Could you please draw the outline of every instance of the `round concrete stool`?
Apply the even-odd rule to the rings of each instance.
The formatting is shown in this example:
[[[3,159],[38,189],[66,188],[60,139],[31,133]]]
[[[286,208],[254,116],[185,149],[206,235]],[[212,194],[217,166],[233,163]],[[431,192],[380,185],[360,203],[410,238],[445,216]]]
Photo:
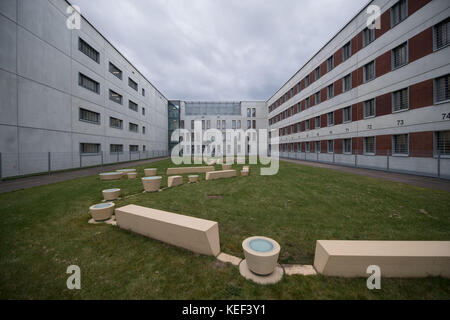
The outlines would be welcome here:
[[[197,183],[199,180],[199,176],[197,175],[190,175],[188,176],[189,180],[189,183]]]
[[[103,195],[105,201],[111,201],[115,200],[119,198],[121,193],[121,189],[117,189],[118,188],[114,189],[110,189],[104,190],[102,191]]]
[[[142,178],[142,182],[144,187],[145,192],[154,192],[159,191],[161,185],[162,177],[160,176],[155,176],[153,177],[148,177]]]
[[[94,221],[99,222],[103,222],[109,220],[112,216],[114,212],[115,203],[102,203],[104,204],[99,204],[91,206],[89,210]]]
[[[122,175],[123,176],[128,175],[126,174],[136,172],[136,169],[122,169],[120,170],[116,170],[116,172],[120,172]]]
[[[263,237],[252,237],[245,240],[242,245],[247,265],[249,270],[258,275],[266,276],[272,274],[276,269],[279,256],[280,252],[280,245],[275,241],[269,238]]]
[[[122,173],[118,172],[110,172],[108,173],[102,173],[98,176],[100,176],[100,180],[105,181],[116,180],[120,180],[122,177]]]
[[[148,168],[150,169],[146,169],[144,170],[145,174],[145,177],[152,177],[157,175],[157,169],[155,168]]]
[[[137,173],[135,172],[130,172],[132,173],[127,173],[128,180],[129,179],[136,179],[137,177]]]

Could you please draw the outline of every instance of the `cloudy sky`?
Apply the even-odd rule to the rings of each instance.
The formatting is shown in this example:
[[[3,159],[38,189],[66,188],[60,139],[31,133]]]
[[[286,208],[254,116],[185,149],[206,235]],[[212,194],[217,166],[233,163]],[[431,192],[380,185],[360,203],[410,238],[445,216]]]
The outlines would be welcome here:
[[[366,4],[368,0],[113,0],[72,0],[73,4],[79,5],[84,16],[115,46],[169,99],[198,100],[267,100]]]

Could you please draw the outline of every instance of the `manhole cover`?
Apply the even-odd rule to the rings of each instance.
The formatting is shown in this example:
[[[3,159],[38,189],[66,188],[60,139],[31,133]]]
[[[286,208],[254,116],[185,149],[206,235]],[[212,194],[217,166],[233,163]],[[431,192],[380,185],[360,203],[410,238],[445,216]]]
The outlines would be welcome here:
[[[223,199],[223,196],[221,195],[210,195],[209,194],[208,199]]]

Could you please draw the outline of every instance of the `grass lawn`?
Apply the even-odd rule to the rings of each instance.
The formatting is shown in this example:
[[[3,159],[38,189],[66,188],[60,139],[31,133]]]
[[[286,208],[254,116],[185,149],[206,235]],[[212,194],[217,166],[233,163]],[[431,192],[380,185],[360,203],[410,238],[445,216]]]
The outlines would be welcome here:
[[[313,264],[315,240],[325,239],[358,240],[450,240],[450,204],[449,193],[313,167],[281,162],[279,175],[265,177],[257,175],[257,166],[252,166],[252,176],[206,182],[202,174],[200,184],[182,186],[153,194],[143,194],[141,180],[102,182],[95,176],[0,195],[0,299],[450,299],[450,280],[441,278],[413,279],[382,279],[382,290],[369,291],[366,287],[366,279],[348,279],[324,277],[285,276],[277,285],[261,286],[241,278],[237,267],[221,263],[211,257],[202,256],[106,225],[89,225],[88,207],[102,200],[101,190],[113,187],[121,188],[123,199],[114,203],[119,207],[130,203],[218,221],[222,252],[243,257],[241,243],[247,237],[257,235],[268,236],[278,241],[282,247],[280,263]],[[67,267],[73,264],[80,266],[82,290],[69,291],[66,287]],[[159,169],[161,175],[171,164],[169,160],[148,165]],[[222,195],[224,199],[209,199],[208,195]],[[137,167],[139,176],[143,175],[144,166]],[[162,184],[168,184],[165,176]]]

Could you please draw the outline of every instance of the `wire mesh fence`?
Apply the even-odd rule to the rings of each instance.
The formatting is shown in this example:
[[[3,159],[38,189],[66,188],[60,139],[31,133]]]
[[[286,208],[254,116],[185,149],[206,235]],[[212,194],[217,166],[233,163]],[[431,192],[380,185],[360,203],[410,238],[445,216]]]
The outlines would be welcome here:
[[[0,179],[12,177],[46,173],[50,174],[55,172],[73,169],[99,166],[136,161],[165,157],[169,155],[167,150],[143,151],[115,153],[103,152],[87,154],[85,153],[59,152],[12,153],[0,153]]]

